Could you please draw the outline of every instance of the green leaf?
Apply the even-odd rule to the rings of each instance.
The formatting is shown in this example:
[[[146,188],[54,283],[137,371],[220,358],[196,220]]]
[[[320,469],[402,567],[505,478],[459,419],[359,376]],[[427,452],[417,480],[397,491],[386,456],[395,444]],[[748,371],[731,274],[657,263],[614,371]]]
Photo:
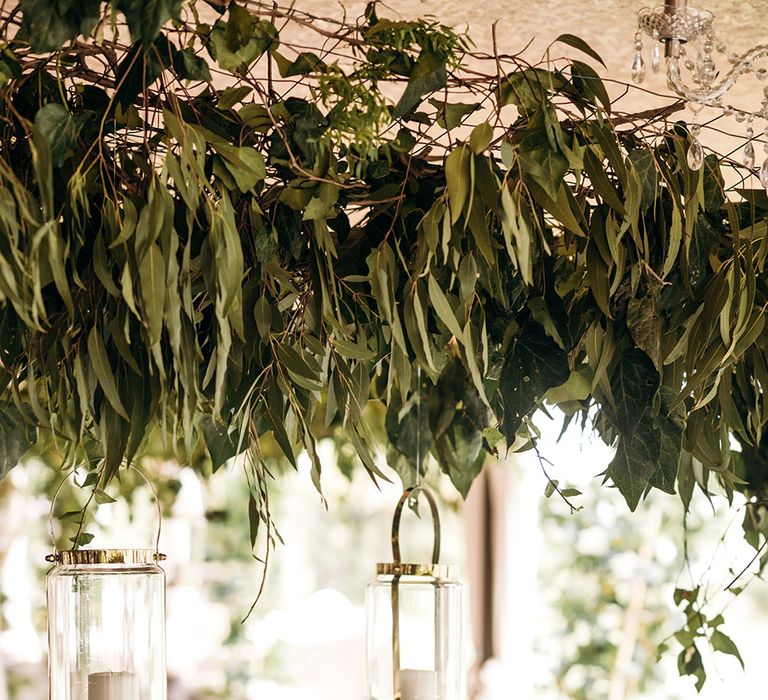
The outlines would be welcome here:
[[[9,471],[18,464],[22,457],[31,448],[34,437],[34,431],[28,422],[13,404],[7,403],[0,403],[0,481],[4,478]]]
[[[94,499],[96,503],[100,505],[104,504],[115,503],[116,499],[113,498],[102,489],[96,489],[94,493]]]
[[[284,66],[280,66],[280,71],[281,77],[285,78],[295,76],[305,75],[313,73],[321,73],[327,70],[327,66],[323,60],[316,54],[312,52],[301,52],[293,62],[287,61]]]
[[[203,423],[203,432],[206,446],[211,458],[212,468],[213,473],[217,472],[219,468],[238,453],[238,441],[236,437],[229,434],[227,425],[220,421],[210,416],[206,416]]]
[[[518,151],[522,169],[526,176],[531,177],[543,190],[553,203],[558,200],[562,187],[563,179],[569,168],[568,160],[562,155],[548,146],[544,146],[526,150]],[[568,223],[562,220],[562,213],[548,208],[563,223]]]
[[[736,656],[743,670],[745,667],[744,662],[736,645],[733,640],[718,629],[715,629],[712,633],[710,640],[713,649],[729,655]]]
[[[448,155],[445,162],[445,177],[451,216],[451,224],[456,223],[461,215],[470,190],[470,173],[469,169],[471,153],[463,144]]]
[[[631,510],[635,510],[642,496],[651,485],[673,493],[680,458],[683,424],[680,414],[669,412],[675,398],[673,392],[658,388],[661,378],[647,355],[639,349],[633,348],[626,351],[622,356],[611,384],[615,405],[604,409],[619,436],[615,456],[606,471],[606,478],[610,478],[622,494]],[[654,412],[654,404],[660,391],[660,409],[657,416]]]
[[[662,329],[661,320],[658,309],[658,302],[657,295],[649,292],[644,298],[634,298],[629,301],[627,309],[627,324],[636,346],[645,352],[651,359],[657,369],[661,369],[661,337]]]
[[[139,265],[139,277],[141,285],[142,313],[149,338],[150,345],[155,345],[160,342],[163,326],[163,314],[166,292],[166,275],[165,264],[161,250],[156,243],[152,243],[149,247],[146,254]]]
[[[649,481],[650,485],[671,494],[675,494],[675,483],[679,477],[681,460],[683,459],[682,446],[683,434],[686,424],[686,416],[684,408],[680,405],[673,408],[676,398],[676,392],[663,385],[659,387],[660,410],[653,423],[660,433],[660,449],[656,468]]]
[[[597,105],[598,101],[609,114],[611,111],[611,100],[602,80],[596,72],[589,65],[573,59],[571,70],[572,79],[575,87],[581,94],[585,95],[590,102]]]
[[[19,0],[19,6],[22,12],[22,23],[19,38],[28,41],[35,53],[44,53],[59,50],[70,40],[80,35],[88,37],[100,18],[101,0]]]
[[[428,101],[438,110],[437,117],[437,122],[439,126],[449,130],[456,128],[462,123],[467,116],[477,111],[480,107],[480,103],[453,103],[443,102],[433,98]]]
[[[696,682],[695,686],[697,691],[700,691],[706,681],[706,674],[701,656],[695,645],[691,642],[680,654],[678,658],[678,670],[681,675],[691,675],[696,678]]]
[[[174,54],[174,69],[178,77],[184,80],[201,81],[211,82],[212,78],[208,64],[203,58],[199,56],[190,48],[186,48],[178,51]]]
[[[249,494],[248,512],[249,520],[249,529],[251,549],[255,546],[258,536],[261,519],[258,504],[253,494]]]
[[[586,54],[601,64],[605,67],[605,63],[597,52],[593,49],[582,39],[574,35],[566,33],[559,36],[555,41],[568,45]]]
[[[234,2],[230,5],[228,20],[219,19],[213,27],[209,37],[208,50],[222,69],[244,73],[260,57],[267,51],[276,49],[279,43],[277,28],[270,22],[258,19],[246,8]]]
[[[409,81],[403,94],[393,110],[393,117],[398,120],[404,116],[420,103],[423,97],[444,87],[447,81],[447,73],[445,60],[429,49],[425,48],[421,53],[411,73]]]
[[[520,337],[513,339],[504,361],[499,382],[498,395],[503,417],[501,425],[509,446],[514,443],[517,431],[525,418],[531,414],[536,407],[543,399],[548,390],[564,383],[569,377],[567,355],[544,331],[537,323],[529,323]]]
[[[0,86],[11,80],[21,78],[22,74],[22,70],[21,65],[15,55],[8,47],[0,49]]]
[[[491,125],[484,121],[483,123],[475,127],[471,133],[469,142],[470,148],[475,155],[479,155],[485,151],[489,146],[493,137],[493,129]]]
[[[233,86],[226,88],[220,92],[218,97],[217,108],[221,110],[229,110],[244,99],[254,91],[251,86],[246,85],[236,86],[238,87]]]
[[[180,0],[116,0],[115,7],[125,15],[133,43],[140,42],[147,48],[158,36],[163,26],[171,19],[176,19],[180,17],[181,4]]]
[[[89,333],[87,341],[88,359],[107,400],[118,414],[126,420],[130,420],[120,398],[116,383],[102,337],[94,325]]]
[[[94,535],[90,533],[86,532],[81,532],[80,534],[74,537],[70,537],[69,541],[73,543],[75,549],[86,545],[87,545],[94,540]]]
[[[68,511],[55,517],[60,521],[63,522],[79,522],[83,517],[83,511],[81,508],[80,510]]]
[[[498,92],[499,105],[504,106],[512,103],[520,110],[523,115],[528,116],[540,109],[548,100],[549,95],[563,90],[566,86],[567,82],[560,73],[538,68],[531,67],[521,70],[517,70],[506,76],[500,80]]]
[[[586,400],[591,395],[591,378],[586,370],[572,371],[567,380],[561,385],[550,388],[545,394],[545,398],[548,403],[557,404]]]
[[[433,275],[428,275],[428,292],[430,300],[438,317],[453,335],[458,338],[461,338],[463,334],[462,329],[457,320],[449,301],[441,289]]]
[[[53,167],[60,167],[67,158],[71,155],[77,143],[79,129],[75,120],[66,107],[57,103],[50,103],[39,109],[35,116],[35,126],[48,142],[50,148]]]
[[[272,306],[264,294],[256,302],[254,310],[254,315],[257,328],[259,335],[262,339],[268,338],[272,324]]]

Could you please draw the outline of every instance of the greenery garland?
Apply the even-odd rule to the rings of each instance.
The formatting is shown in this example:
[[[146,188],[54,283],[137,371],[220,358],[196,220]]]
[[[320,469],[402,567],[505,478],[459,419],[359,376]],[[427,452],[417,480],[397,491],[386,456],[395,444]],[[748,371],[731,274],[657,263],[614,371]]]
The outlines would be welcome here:
[[[384,439],[388,462],[409,482],[419,461],[431,453],[464,495],[490,452],[536,446],[535,412],[547,401],[618,448],[604,475],[634,509],[651,488],[679,494],[686,508],[696,485],[709,496],[712,474],[729,497],[737,487],[750,498],[745,526],[755,548],[765,544],[767,453],[760,440],[768,411],[765,320],[768,201],[765,192],[724,186],[722,165],[743,181],[738,165],[710,154],[700,172],[687,167],[688,130],[669,120],[681,104],[638,115],[622,113],[593,67],[601,57],[571,34],[558,37],[543,63],[531,66],[519,55],[473,52],[469,38],[433,21],[384,19],[373,2],[356,22],[333,20],[266,3],[181,0],[25,0],[0,12],[4,41],[0,62],[0,477],[35,443],[57,455],[65,467],[85,466],[86,484],[100,491],[122,466],[160,445],[186,463],[220,465],[242,451],[248,455],[252,541],[269,521],[266,457],[279,452],[293,464],[305,448],[319,490],[322,470],[315,446],[321,436],[343,432],[374,479],[382,478],[375,454]],[[733,435],[750,461],[730,453]],[[561,47],[580,59],[554,58]]]

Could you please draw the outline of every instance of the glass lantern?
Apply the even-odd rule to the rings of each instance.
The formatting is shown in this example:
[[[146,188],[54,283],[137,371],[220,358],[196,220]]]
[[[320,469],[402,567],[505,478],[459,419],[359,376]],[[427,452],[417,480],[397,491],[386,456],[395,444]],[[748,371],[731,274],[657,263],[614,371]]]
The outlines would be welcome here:
[[[166,558],[155,549],[115,549],[79,550],[58,551],[46,559],[55,563],[47,576],[48,632],[49,640],[49,700],[167,700],[167,685],[165,650],[165,573],[158,563]]]
[[[368,586],[366,600],[367,622],[367,700],[463,700],[462,645],[463,611],[463,586],[457,581],[454,567],[440,565],[440,525],[438,509],[433,494],[422,485],[405,490],[396,508],[392,528],[393,563],[377,564],[377,578]],[[427,498],[433,518],[435,538],[431,563],[413,564],[403,563],[400,556],[399,533],[400,520],[405,503],[420,492]]]

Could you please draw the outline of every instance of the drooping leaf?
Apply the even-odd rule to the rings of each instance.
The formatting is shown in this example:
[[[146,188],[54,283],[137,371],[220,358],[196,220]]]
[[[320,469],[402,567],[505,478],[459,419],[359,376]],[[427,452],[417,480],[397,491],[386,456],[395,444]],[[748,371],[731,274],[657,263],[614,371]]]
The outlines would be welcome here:
[[[568,45],[586,54],[601,64],[605,67],[605,64],[603,60],[597,52],[589,46],[589,44],[579,37],[568,33],[560,35],[555,41]]]
[[[569,378],[569,372],[566,353],[550,338],[537,323],[528,323],[521,336],[512,340],[502,367],[497,397],[503,413],[502,425],[505,436],[509,445],[513,444],[517,432],[523,421],[543,399],[548,390],[564,383]]]
[[[23,418],[16,407],[12,404],[4,403],[0,405],[0,480],[2,480],[11,469],[16,466],[22,457],[31,447],[34,436],[34,432],[27,419]]]
[[[145,47],[149,48],[159,34],[161,29],[169,20],[179,18],[182,0],[116,0],[116,8],[125,15],[133,42],[142,42]]]
[[[404,116],[420,103],[423,97],[440,89],[445,86],[447,79],[446,61],[436,53],[428,49],[424,49],[418,59],[412,71],[406,88],[395,107],[392,115],[397,119]]]

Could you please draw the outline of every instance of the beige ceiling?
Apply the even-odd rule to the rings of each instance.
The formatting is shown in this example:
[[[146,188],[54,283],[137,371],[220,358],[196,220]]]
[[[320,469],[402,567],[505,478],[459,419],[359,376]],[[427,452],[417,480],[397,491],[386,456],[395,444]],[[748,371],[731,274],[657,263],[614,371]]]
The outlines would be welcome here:
[[[398,14],[403,18],[430,15],[442,22],[458,28],[467,27],[479,50],[490,51],[492,47],[492,27],[495,22],[499,50],[506,53],[516,53],[533,40],[525,56],[531,61],[536,61],[555,38],[564,33],[576,34],[586,40],[604,59],[608,69],[600,71],[606,78],[624,82],[629,81],[629,71],[634,51],[633,44],[637,11],[648,4],[634,0],[462,0],[386,0],[379,14]],[[714,13],[716,30],[731,51],[743,52],[755,44],[768,42],[768,0],[702,0],[696,5]],[[722,152],[741,145],[744,126],[731,119],[720,119],[715,130],[704,130],[701,137],[705,144]],[[298,0],[298,8],[320,15],[338,16],[342,8],[351,16],[361,13],[364,3],[358,1]],[[730,100],[734,105],[754,109],[759,107],[763,85],[753,76],[747,76],[735,89]],[[626,110],[643,110],[666,102],[640,90],[634,90],[622,104]],[[648,77],[642,88],[669,95],[665,77],[648,71]],[[720,131],[732,132],[737,138],[727,138]],[[758,145],[757,152],[759,162],[764,157]],[[759,132],[765,125],[757,123],[755,131]],[[703,114],[702,121],[715,114]],[[682,114],[689,119],[690,111]]]

